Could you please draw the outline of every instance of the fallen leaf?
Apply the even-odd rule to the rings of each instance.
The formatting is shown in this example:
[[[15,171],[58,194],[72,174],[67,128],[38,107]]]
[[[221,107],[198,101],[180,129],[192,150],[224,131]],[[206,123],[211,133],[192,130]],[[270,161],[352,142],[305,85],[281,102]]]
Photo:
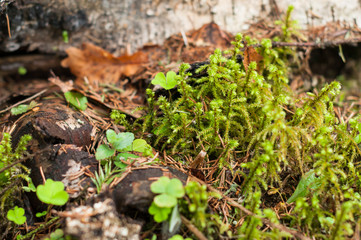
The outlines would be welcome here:
[[[211,23],[203,25],[201,28],[195,31],[191,34],[190,39],[189,41],[194,43],[197,46],[211,46],[216,48],[225,49],[229,47],[233,37],[231,34],[220,29],[220,28],[216,23],[212,22]]]
[[[259,54],[258,53],[252,46],[248,46],[245,48],[244,55],[243,64],[245,68],[246,72],[248,69],[248,67],[251,62],[254,61],[257,63],[257,70],[258,68],[259,62],[264,58]]]
[[[88,85],[96,87],[101,83],[107,83],[114,84],[118,82],[121,76],[126,76],[128,77],[136,73],[144,64],[148,62],[148,58],[146,54],[140,51],[137,52],[132,55],[123,55],[119,57],[115,57],[110,53],[101,48],[89,43],[84,43],[81,49],[71,47],[66,50],[68,57],[61,62],[62,67],[69,67],[72,73],[77,76],[77,83],[83,83],[86,77]]]

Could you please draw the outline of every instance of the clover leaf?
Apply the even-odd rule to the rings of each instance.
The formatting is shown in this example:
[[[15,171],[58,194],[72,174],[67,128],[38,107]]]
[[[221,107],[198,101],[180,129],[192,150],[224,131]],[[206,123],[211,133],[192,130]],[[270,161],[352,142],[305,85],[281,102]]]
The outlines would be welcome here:
[[[103,144],[99,146],[96,151],[95,156],[97,160],[102,160],[110,157],[114,155],[115,151],[115,149],[113,149],[108,146],[104,144]]]
[[[106,135],[108,140],[111,144],[116,150],[121,151],[127,147],[131,145],[134,140],[134,134],[129,132],[124,132],[116,134],[113,130],[110,129],[106,131]]]
[[[65,92],[64,95],[66,99],[66,101],[74,107],[78,109],[83,111],[86,110],[88,101],[86,97],[80,93],[79,92],[69,91],[67,92]]]
[[[158,207],[162,207],[169,208],[174,207],[177,203],[177,198],[180,198],[184,196],[185,192],[182,184],[180,180],[175,178],[171,179],[171,181],[168,177],[162,176],[164,177],[161,177],[155,182],[151,184],[151,191],[154,193],[160,193],[160,195],[159,195],[154,198],[154,202]]]
[[[164,89],[169,90],[175,87],[177,83],[176,76],[178,75],[175,73],[175,72],[171,71],[167,72],[166,78],[163,72],[159,72],[151,82],[151,83],[155,85],[159,85],[164,88]]]
[[[37,186],[37,190],[36,193],[38,198],[43,202],[49,204],[57,205],[59,206],[63,205],[68,201],[69,197],[68,193],[64,190],[64,185],[62,182],[58,181],[54,181],[51,179],[47,179],[44,185],[41,185]]]
[[[159,207],[166,208],[170,208],[174,207],[177,203],[177,198],[173,196],[166,194],[160,194],[154,198],[154,203]]]
[[[164,208],[158,207],[153,201],[148,211],[150,214],[154,216],[154,220],[157,222],[162,222],[168,219],[168,217],[171,212],[171,208]]]
[[[10,209],[7,213],[7,219],[14,222],[19,225],[21,225],[25,223],[26,219],[25,215],[24,217],[25,210],[22,208],[17,207],[19,206],[15,206],[14,209]]]
[[[166,186],[169,184],[170,180],[168,177],[162,176],[156,181],[152,183],[150,187],[151,187],[151,191],[154,193],[165,193],[166,189]]]

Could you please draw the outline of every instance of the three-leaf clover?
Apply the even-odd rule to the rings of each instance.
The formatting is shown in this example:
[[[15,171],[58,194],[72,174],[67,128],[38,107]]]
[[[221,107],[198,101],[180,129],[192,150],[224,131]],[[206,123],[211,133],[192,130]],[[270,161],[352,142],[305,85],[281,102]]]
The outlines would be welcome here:
[[[164,88],[164,89],[169,90],[173,88],[177,85],[177,82],[176,78],[177,74],[175,72],[171,71],[168,71],[166,77],[165,76],[163,72],[159,72],[151,82],[151,83],[155,85],[159,85]]]
[[[111,147],[105,144],[100,145],[97,149],[96,152],[95,156],[97,160],[102,160],[111,157],[115,154],[116,151],[124,151],[129,147],[131,146],[134,140],[134,134],[129,132],[124,132],[116,134],[113,130],[110,129],[106,131],[107,140],[111,145]]]
[[[65,204],[68,201],[69,197],[68,193],[64,190],[64,185],[62,182],[58,181],[54,181],[51,179],[47,179],[44,185],[39,185],[38,184],[36,193],[38,198],[43,202],[49,204],[56,205],[60,206]]]
[[[7,216],[8,220],[12,221],[19,225],[24,224],[26,220],[26,217],[24,216],[25,210],[22,208],[17,207],[19,206],[15,206],[14,208],[8,211]]]
[[[154,199],[149,209],[149,213],[154,216],[154,221],[161,222],[166,220],[171,212],[171,209],[177,205],[177,199],[183,197],[185,193],[184,188],[181,181],[175,178],[169,179],[168,177],[162,176],[155,182],[151,183],[151,192],[159,194]]]
[[[183,197],[185,193],[184,188],[182,182],[178,179],[175,178],[171,179],[167,178],[169,177],[161,176],[158,181],[152,183],[151,186],[151,190],[153,193],[157,193],[160,195],[157,195],[154,199],[155,204],[159,207],[174,207],[177,203],[177,198],[179,198]]]
[[[164,208],[158,207],[153,201],[148,211],[151,215],[153,215],[155,221],[158,222],[162,222],[168,219],[168,217],[172,210],[171,208]]]

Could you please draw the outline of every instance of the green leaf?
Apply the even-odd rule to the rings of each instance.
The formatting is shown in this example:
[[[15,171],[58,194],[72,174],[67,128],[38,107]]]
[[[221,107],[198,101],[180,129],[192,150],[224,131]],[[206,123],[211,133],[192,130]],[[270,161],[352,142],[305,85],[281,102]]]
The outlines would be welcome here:
[[[21,66],[18,68],[18,73],[21,75],[25,75],[27,73],[27,69],[25,67]]]
[[[76,108],[83,111],[86,110],[88,101],[86,97],[80,93],[79,92],[67,91],[69,92],[65,92],[64,95],[66,99],[67,102]]]
[[[178,231],[180,227],[182,222],[181,219],[178,207],[178,205],[177,205],[173,208],[172,213],[169,222],[169,231],[170,233],[174,233]]]
[[[17,207],[19,206],[15,206],[15,207],[7,212],[7,219],[14,222],[19,225],[21,225],[25,223],[26,221],[26,217],[24,216],[25,210],[22,208]]]
[[[176,72],[170,71],[167,73],[167,77],[166,78],[163,72],[159,72],[152,81],[151,83],[154,85],[159,85],[164,88],[164,89],[169,90],[173,88],[177,85],[176,76],[178,75],[175,73]]]
[[[166,193],[176,198],[180,198],[184,196],[185,193],[184,188],[182,183],[179,179],[175,178],[174,178],[170,180],[170,181],[166,187]]]
[[[159,207],[164,208],[170,208],[174,207],[177,203],[177,198],[172,196],[168,194],[160,194],[154,198],[154,203]]]
[[[131,150],[138,152],[143,153],[148,150],[150,146],[145,140],[141,139],[136,139],[135,141],[134,139],[133,145],[132,143],[133,149]]]
[[[44,239],[47,240],[45,239],[54,240],[60,240],[65,238],[63,238],[64,234],[64,233],[62,229],[56,229],[55,231],[50,234],[50,239],[48,238]]]
[[[95,156],[97,160],[102,160],[113,156],[115,152],[115,149],[113,149],[108,146],[104,144],[103,144],[99,146],[96,151]]]
[[[68,201],[69,197],[68,193],[64,190],[64,185],[62,182],[58,181],[54,181],[51,179],[47,179],[44,185],[41,185],[37,186],[37,191],[36,193],[38,198],[43,202],[49,204],[57,205],[59,206],[63,205]]]
[[[29,109],[29,105],[25,104],[21,104],[21,105],[11,108],[11,114],[13,115],[17,115],[22,114],[28,111]]]
[[[359,135],[355,136],[354,141],[357,143],[355,144],[359,144],[361,141],[361,134],[357,134]]]
[[[145,140],[141,139],[135,139],[131,145],[123,149],[123,151],[133,151],[137,152],[144,153],[143,156],[147,153],[152,152],[152,148]]]
[[[321,179],[316,177],[313,169],[303,176],[296,188],[294,193],[292,195],[287,201],[287,203],[291,203],[297,200],[297,198],[304,197],[309,193],[309,190],[317,190],[321,185]]]
[[[149,213],[154,216],[154,220],[157,222],[162,222],[168,219],[168,217],[171,211],[171,208],[161,208],[157,206],[153,201],[149,209],[148,210]]]
[[[120,153],[116,156],[116,160],[121,161],[121,158],[125,160],[126,162],[128,158],[139,158],[139,156],[129,153]]]
[[[170,182],[170,179],[168,177],[162,176],[156,181],[152,183],[150,187],[152,192],[155,193],[165,193],[169,182]]]
[[[28,181],[27,179],[28,183],[28,186],[27,187],[25,186],[22,187],[24,191],[29,192],[36,192],[36,188],[34,184],[31,179],[30,177]]]
[[[44,212],[40,212],[36,213],[36,217],[38,217],[38,218],[46,215],[47,213],[47,211],[42,211]]]
[[[108,140],[116,150],[121,151],[127,147],[131,145],[134,140],[134,134],[129,132],[124,132],[116,134],[113,130],[110,129],[106,131],[106,135]]]

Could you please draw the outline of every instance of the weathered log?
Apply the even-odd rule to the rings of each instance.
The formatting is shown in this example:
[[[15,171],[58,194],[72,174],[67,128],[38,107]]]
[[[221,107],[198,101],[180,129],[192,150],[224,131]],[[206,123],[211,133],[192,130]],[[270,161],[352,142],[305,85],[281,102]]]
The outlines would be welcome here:
[[[341,19],[351,23],[355,21],[361,22],[359,12],[361,8],[357,1],[350,2],[348,1],[335,3],[331,0],[315,1],[306,5],[303,1],[296,2],[292,0],[266,1],[261,0],[249,1],[219,0],[205,1],[201,0],[179,1],[158,0],[154,1],[134,0],[97,0],[93,1],[81,0],[77,1],[61,0],[34,0],[30,1],[12,1],[8,4],[2,4],[0,10],[0,51],[11,52],[24,49],[32,51],[37,49],[41,52],[55,53],[61,52],[70,45],[79,47],[82,42],[91,42],[111,52],[118,54],[122,51],[129,50],[133,52],[147,43],[160,44],[168,37],[176,33],[183,32],[201,27],[202,25],[213,21],[226,31],[236,33],[247,29],[250,21],[266,15],[274,15],[274,20],[278,18],[280,13],[285,11],[289,5],[295,4],[294,19],[298,20],[303,28],[308,24],[319,25],[329,21]],[[66,30],[69,37],[69,43],[64,42],[62,32]]]

